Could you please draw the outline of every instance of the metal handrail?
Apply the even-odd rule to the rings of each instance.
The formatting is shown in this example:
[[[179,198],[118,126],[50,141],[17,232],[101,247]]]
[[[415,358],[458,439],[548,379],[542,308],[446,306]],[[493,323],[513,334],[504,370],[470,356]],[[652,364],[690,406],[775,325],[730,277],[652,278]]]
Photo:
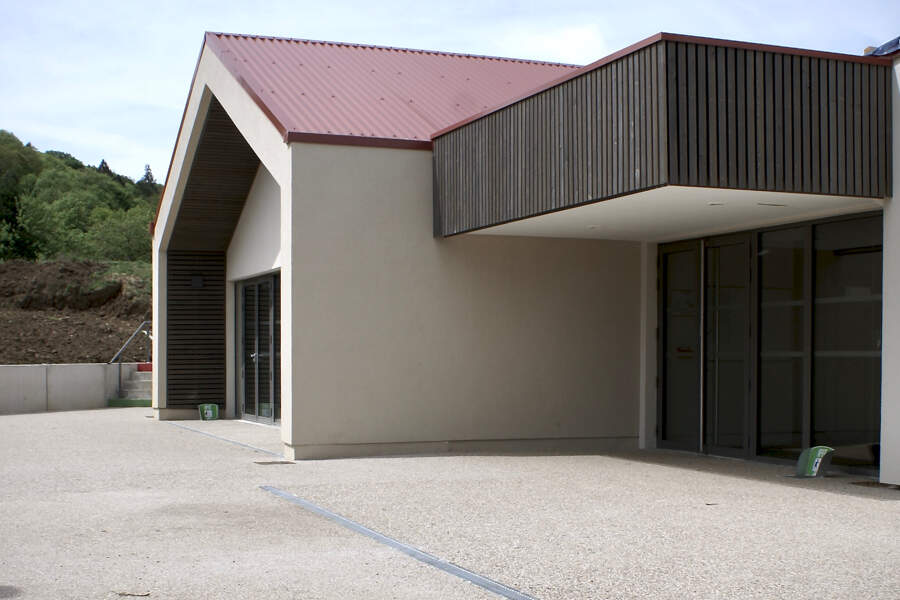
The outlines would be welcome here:
[[[108,364],[112,364],[116,362],[125,350],[137,335],[142,332],[152,340],[152,333],[145,330],[147,326],[152,324],[152,320],[144,320],[138,327],[109,362]],[[152,362],[149,359],[148,362]]]

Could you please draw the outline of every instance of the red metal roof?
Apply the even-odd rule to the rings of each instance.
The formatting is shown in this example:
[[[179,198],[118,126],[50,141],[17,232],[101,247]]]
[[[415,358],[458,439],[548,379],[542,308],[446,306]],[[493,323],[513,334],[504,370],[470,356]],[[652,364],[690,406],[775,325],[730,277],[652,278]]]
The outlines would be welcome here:
[[[576,69],[573,65],[492,57],[341,43],[216,33],[206,33],[206,43],[266,113],[287,141],[305,141],[418,148],[430,148],[434,132],[514,98]]]
[[[587,65],[566,72],[551,80],[547,81],[517,97],[513,97],[487,109],[483,109],[466,117],[462,120],[448,125],[432,133],[431,138],[435,139],[441,136],[503,109],[582,75],[660,41],[671,41],[757,51],[778,53],[801,56],[805,56],[865,64],[888,66],[892,64],[888,56],[862,55],[853,55],[830,52],[712,38],[660,32]]]

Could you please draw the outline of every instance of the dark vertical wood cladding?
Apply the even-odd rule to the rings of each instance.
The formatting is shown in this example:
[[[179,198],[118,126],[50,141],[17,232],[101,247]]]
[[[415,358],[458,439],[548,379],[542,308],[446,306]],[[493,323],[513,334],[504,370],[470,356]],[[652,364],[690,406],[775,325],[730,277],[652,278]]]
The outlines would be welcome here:
[[[167,391],[167,407],[194,406],[201,403],[215,403],[225,406],[225,251],[169,251],[167,257],[167,367],[166,371]]]
[[[890,137],[884,115],[890,115],[889,67],[738,48],[719,48],[667,41],[669,124],[674,116],[679,128],[668,131],[669,184],[869,197],[889,197],[891,184],[888,168],[891,158]],[[708,117],[706,131],[689,126],[697,110]]]
[[[225,253],[260,164],[259,160],[217,100],[212,97],[167,249],[166,358],[167,406],[175,408],[194,406],[201,403],[215,403],[225,406]]]
[[[665,134],[673,122],[666,123],[665,46],[657,43],[472,122],[434,140],[435,170],[435,229],[445,236],[662,185],[667,177]]]
[[[891,196],[891,124],[890,67],[801,53],[789,54],[745,47],[662,40],[455,129],[434,139],[435,183],[435,233],[451,235],[665,185],[678,185],[883,198]]]

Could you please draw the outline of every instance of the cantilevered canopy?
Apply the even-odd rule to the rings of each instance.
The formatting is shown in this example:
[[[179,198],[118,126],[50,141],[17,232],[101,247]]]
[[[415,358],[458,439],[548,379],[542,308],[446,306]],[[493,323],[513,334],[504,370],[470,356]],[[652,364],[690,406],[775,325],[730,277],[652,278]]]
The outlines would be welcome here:
[[[471,232],[658,240],[875,208],[891,194],[891,60],[886,58],[843,55],[661,34],[582,69],[543,90],[439,132],[434,139],[436,235]]]

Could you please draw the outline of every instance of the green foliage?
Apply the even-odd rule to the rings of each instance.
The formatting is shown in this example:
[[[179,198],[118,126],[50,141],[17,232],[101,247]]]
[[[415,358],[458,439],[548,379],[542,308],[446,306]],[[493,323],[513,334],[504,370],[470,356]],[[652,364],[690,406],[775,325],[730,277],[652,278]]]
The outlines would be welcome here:
[[[13,246],[14,242],[14,231],[10,224],[4,221],[0,221],[0,257],[12,256],[16,253]]]
[[[142,281],[150,281],[152,277],[152,267],[150,263],[143,261],[106,261],[107,268],[101,275],[106,279],[118,279],[132,277]]]
[[[0,260],[19,257],[33,260],[37,252],[32,238],[26,231],[22,231],[18,224],[18,199],[22,183],[33,182],[34,178],[43,168],[42,154],[29,145],[23,145],[13,134],[0,129],[0,233]]]
[[[125,211],[117,211],[104,207],[98,207],[92,214],[92,224],[87,233],[87,243],[94,258],[107,260],[128,261],[142,260],[150,262],[150,246],[149,223],[154,214],[154,208],[146,205],[137,205]]]
[[[126,261],[149,261],[151,246],[149,223],[153,217],[162,186],[156,183],[148,164],[143,178],[136,182],[111,170],[105,160],[96,168],[86,166],[79,160],[64,152],[52,151],[41,153],[29,145],[24,145],[11,133],[0,130],[0,260],[12,258],[45,259],[62,258]]]
[[[105,261],[106,268],[98,272],[95,278],[95,285],[99,286],[108,281],[125,281],[128,288],[137,296],[143,296],[149,300],[152,286],[152,266],[150,262],[142,261]]]
[[[69,154],[61,151],[50,150],[45,152],[46,156],[55,158],[67,166],[74,169],[82,169],[86,167],[82,162]]]
[[[145,175],[135,184],[142,195],[152,195],[157,186],[157,184],[148,163],[145,167]]]

